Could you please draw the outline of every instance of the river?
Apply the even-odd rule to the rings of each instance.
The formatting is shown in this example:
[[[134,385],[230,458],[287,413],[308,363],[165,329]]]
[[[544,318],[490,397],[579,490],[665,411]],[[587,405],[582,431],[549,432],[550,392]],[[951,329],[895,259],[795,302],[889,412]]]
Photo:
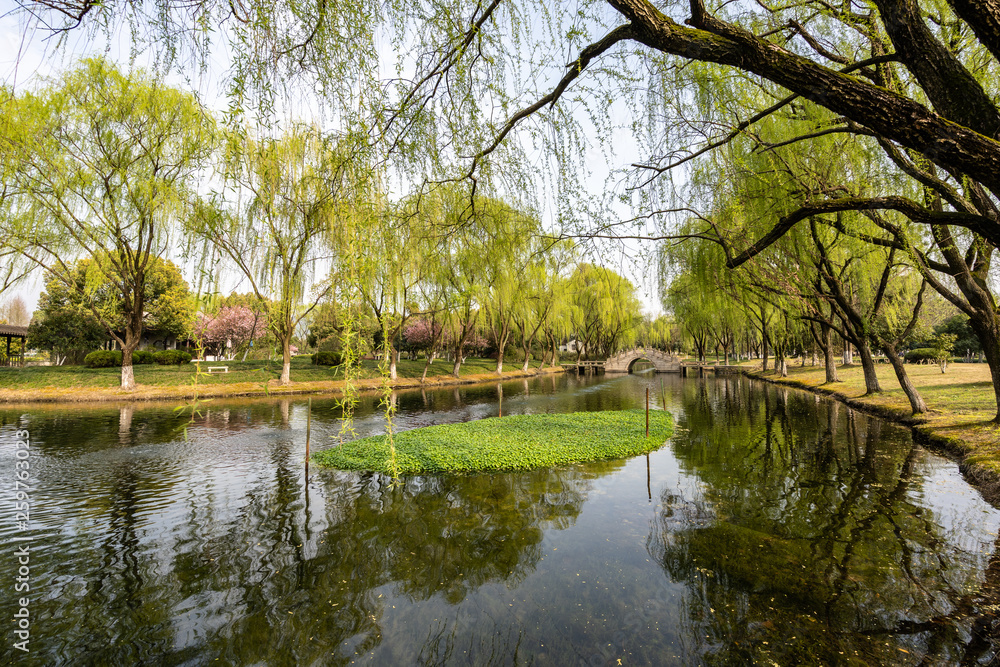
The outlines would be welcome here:
[[[503,414],[624,409],[651,405],[674,413],[677,432],[665,446],[648,456],[521,473],[404,479],[398,484],[379,476],[304,467],[307,398],[207,402],[191,425],[169,405],[37,406],[0,409],[0,539],[0,612],[5,620],[1,662],[29,665],[504,665],[977,664],[999,649],[973,631],[983,580],[1000,576],[997,549],[1000,514],[963,480],[955,463],[915,445],[908,431],[808,393],[765,385],[742,377],[691,379],[647,373],[622,377],[555,375],[495,384],[396,393],[396,429],[490,417]],[[334,400],[311,399],[311,448],[334,446],[340,426]],[[358,436],[379,433],[385,424],[375,397],[362,397],[354,424]],[[15,498],[19,429],[30,433],[28,490]],[[27,654],[14,647],[23,595],[29,620]],[[16,592],[20,558],[29,560],[28,592]],[[23,531],[16,522],[15,502],[28,502],[31,521]]]

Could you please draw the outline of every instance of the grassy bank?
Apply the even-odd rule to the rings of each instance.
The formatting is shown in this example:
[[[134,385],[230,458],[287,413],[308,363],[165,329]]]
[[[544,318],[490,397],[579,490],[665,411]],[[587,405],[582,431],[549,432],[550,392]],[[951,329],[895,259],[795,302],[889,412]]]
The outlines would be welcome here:
[[[925,400],[929,410],[926,414],[912,417],[908,402],[889,365],[879,365],[878,376],[883,390],[881,394],[866,396],[861,365],[837,367],[841,382],[826,384],[823,366],[790,366],[788,378],[782,378],[773,372],[748,371],[749,375],[781,384],[794,386],[835,396],[853,407],[913,426],[918,439],[930,444],[942,447],[959,457],[963,470],[979,487],[987,498],[995,504],[1000,502],[1000,429],[991,423],[996,407],[989,369],[986,364],[951,364],[943,375],[937,365],[907,365],[907,372]]]
[[[477,420],[472,422],[419,428],[396,434],[394,440],[399,468],[403,475],[446,473],[465,473],[522,470],[595,460],[629,457],[659,448],[672,433],[672,420],[669,412],[650,411],[649,438],[645,434],[645,415],[643,410],[620,411],[556,414],[519,415]],[[312,458],[322,465],[349,470],[371,470],[390,473],[390,454],[386,436],[359,439],[318,453]]]
[[[188,397],[194,394],[195,364],[177,366],[141,365],[134,367],[137,389],[133,392],[120,391],[120,368],[93,369],[80,366],[50,367],[0,368],[0,402],[15,403],[30,402],[132,400],[170,399]],[[235,361],[202,363],[203,372],[209,366],[228,366],[229,373],[202,374],[198,379],[197,393],[202,397],[302,393],[335,392],[343,387],[343,371],[339,368],[312,365],[308,356],[293,357],[291,368],[292,386],[284,387],[278,386],[281,370],[281,362],[255,361]],[[438,360],[430,367],[426,384],[434,385],[457,382],[474,382],[495,379],[495,359],[469,359],[461,366],[460,379],[452,376],[452,363]],[[400,360],[397,370],[399,378],[394,387],[419,386],[425,361]],[[376,388],[382,382],[376,361],[363,361],[361,388]],[[509,378],[521,376],[520,367],[507,364],[503,377]]]

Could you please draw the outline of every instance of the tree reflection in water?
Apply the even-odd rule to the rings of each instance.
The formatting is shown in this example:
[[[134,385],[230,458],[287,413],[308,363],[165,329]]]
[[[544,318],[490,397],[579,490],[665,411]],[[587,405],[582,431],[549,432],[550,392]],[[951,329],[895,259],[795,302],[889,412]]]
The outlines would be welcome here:
[[[310,469],[308,490],[303,472],[306,400],[212,401],[185,437],[170,406],[84,409],[62,406],[0,411],[0,469],[14,469],[10,435],[19,427],[32,431],[36,549],[32,556],[33,610],[39,625],[29,664],[349,664],[572,665],[829,664],[970,664],[989,661],[991,617],[981,614],[1000,589],[1000,564],[993,558],[1000,515],[960,480],[954,466],[913,446],[906,432],[814,396],[755,385],[742,378],[683,379],[676,377],[579,378],[569,375],[503,384],[504,414],[643,407],[647,386],[659,401],[660,384],[680,427],[670,446],[644,457],[517,474],[412,478],[394,487],[384,477]],[[418,389],[398,396],[399,428],[497,415],[497,387]],[[329,444],[339,428],[332,401],[312,400],[313,448]],[[365,396],[356,415],[361,436],[383,428],[376,398]],[[0,558],[0,578],[11,581],[13,560]],[[0,540],[12,534],[9,522],[0,525]],[[13,657],[5,645],[0,664]]]
[[[703,482],[696,498],[664,492],[661,512],[648,539],[648,549],[673,580],[688,582],[687,634],[699,643],[694,652],[704,664],[886,664],[974,664],[998,648],[987,639],[989,603],[979,595],[987,556],[997,548],[966,537],[952,519],[944,521],[923,503],[928,475],[924,450],[916,447],[906,431],[800,392],[770,386],[764,392],[741,378],[725,383],[691,384],[679,425],[688,435],[674,440],[674,451],[683,467]],[[960,521],[975,522],[977,517],[956,507]]]

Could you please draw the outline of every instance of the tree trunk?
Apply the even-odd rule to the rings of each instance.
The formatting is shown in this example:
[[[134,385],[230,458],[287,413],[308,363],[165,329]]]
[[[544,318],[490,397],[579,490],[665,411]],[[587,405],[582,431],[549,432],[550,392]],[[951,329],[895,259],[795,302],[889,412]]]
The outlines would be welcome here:
[[[290,345],[290,335],[289,335],[282,338],[282,369],[280,383],[283,387],[291,384],[290,375],[290,364],[291,360]]]
[[[901,387],[910,403],[911,409],[913,414],[920,414],[927,411],[926,405],[921,395],[913,384],[906,371],[905,365],[893,345],[883,345],[884,349]]]
[[[868,342],[863,340],[857,347],[863,369],[866,387],[866,391],[865,395],[869,395],[882,392],[877,375],[876,368],[873,355]]]
[[[424,367],[421,378],[421,385],[425,382],[426,378],[429,368],[434,361],[436,357],[436,349],[432,349],[428,355],[427,360]]]
[[[130,391],[135,390],[135,384],[131,353],[129,353],[127,357],[123,352],[123,358],[121,370],[121,388]]]
[[[821,324],[822,336],[825,343],[822,348],[824,353],[825,375],[825,383],[839,382],[833,348],[833,332],[832,328],[825,324]]]
[[[1000,333],[996,316],[991,313],[979,309],[977,317],[970,317],[969,322],[970,326],[976,333],[982,348],[982,353],[985,358],[990,370],[997,410],[992,421],[996,424],[1000,424]]]
[[[850,341],[844,340],[843,363],[845,365],[853,365],[853,354]]]
[[[787,366],[785,360],[785,350],[784,343],[774,346],[774,372],[781,377],[787,377]]]
[[[767,372],[769,349],[769,342],[766,329],[762,329],[761,353],[762,363],[762,372]]]
[[[397,366],[399,353],[394,346],[390,345],[388,352],[389,352],[389,378],[393,381],[397,379]]]
[[[130,391],[135,389],[135,384],[132,354],[138,347],[142,330],[138,331],[133,327],[126,326],[125,339],[122,349],[121,384],[121,388]]]
[[[455,349],[455,355],[452,374],[456,378],[460,378],[460,369],[462,362],[462,355],[464,344],[459,342]]]

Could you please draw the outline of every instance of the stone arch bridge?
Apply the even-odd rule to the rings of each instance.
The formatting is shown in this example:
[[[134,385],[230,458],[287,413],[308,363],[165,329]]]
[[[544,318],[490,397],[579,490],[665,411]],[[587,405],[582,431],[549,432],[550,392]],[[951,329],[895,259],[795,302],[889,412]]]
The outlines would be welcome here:
[[[605,373],[629,373],[637,361],[646,360],[652,363],[656,372],[681,373],[681,364],[679,358],[666,352],[657,349],[640,347],[620,352],[609,358],[603,363]]]

